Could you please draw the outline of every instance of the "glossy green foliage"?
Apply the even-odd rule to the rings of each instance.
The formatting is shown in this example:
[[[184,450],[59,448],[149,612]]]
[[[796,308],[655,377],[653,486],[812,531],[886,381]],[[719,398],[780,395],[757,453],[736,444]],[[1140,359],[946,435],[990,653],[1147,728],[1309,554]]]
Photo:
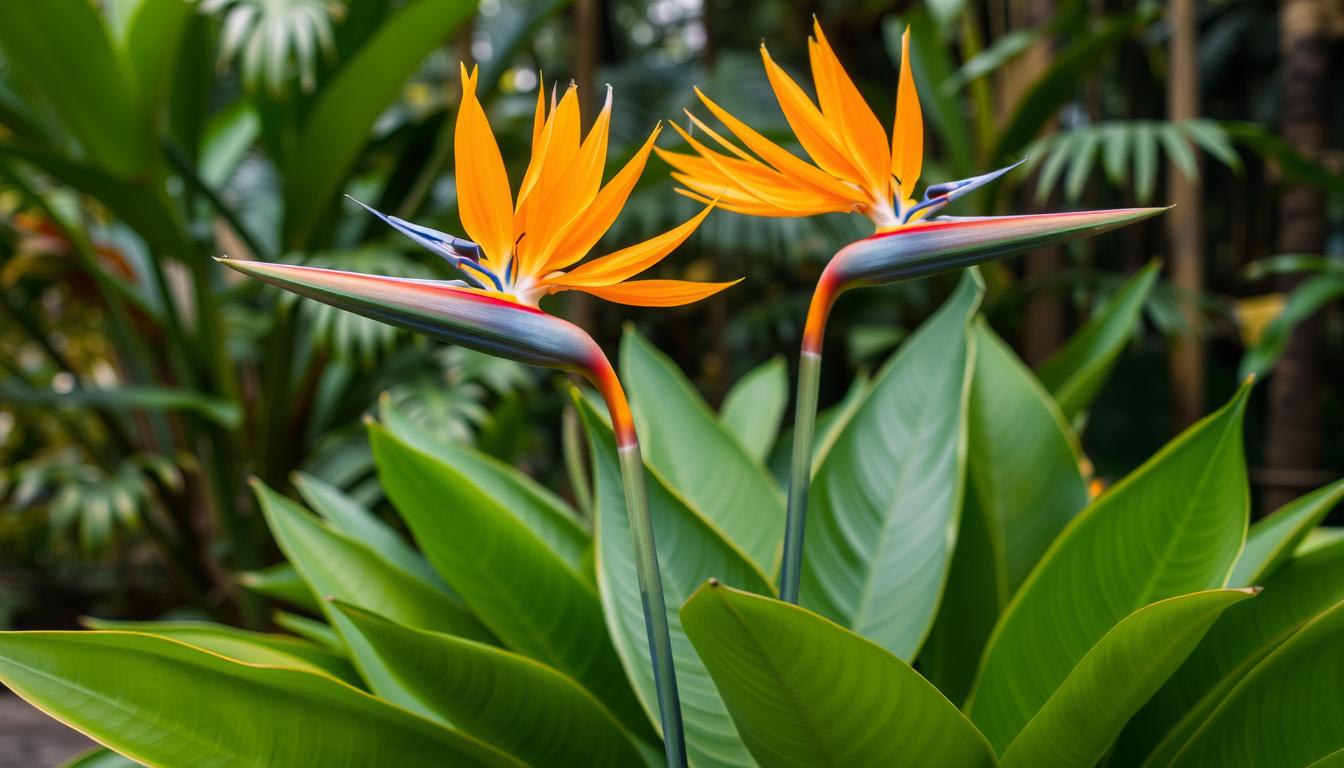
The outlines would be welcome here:
[[[504,749],[528,764],[550,766],[633,766],[643,761],[629,734],[603,706],[577,682],[549,666],[499,648],[447,634],[423,631],[399,625],[370,612],[338,603],[338,609],[358,626],[399,678],[427,704],[447,720]]]
[[[1056,766],[1060,768],[1097,763],[1128,720],[1185,659],[1224,610],[1256,593],[1252,590],[1216,590],[1160,600],[1131,614],[1109,631],[1086,654],[1003,753],[1003,766]]]
[[[728,425],[721,423],[674,364],[629,326],[623,338],[621,360],[622,380],[628,388],[633,414],[643,439],[642,448],[649,463],[663,474],[702,514],[711,520],[767,573],[774,570],[783,536],[783,495],[758,460],[734,437]]]
[[[550,665],[575,678],[615,711],[627,716],[635,709],[632,694],[604,629],[597,589],[497,498],[487,494],[467,468],[443,461],[398,438],[380,424],[370,424],[370,439],[386,493],[408,524],[427,557],[474,614],[506,647]],[[359,607],[380,611],[376,604],[358,603]]]
[[[1344,750],[1344,698],[1339,695],[1344,686],[1344,602],[1320,614],[1266,658],[1233,688],[1191,739],[1173,759],[1171,766],[1282,767],[1308,765]]]
[[[1058,688],[1091,647],[1126,616],[1151,602],[1224,585],[1245,537],[1248,510],[1248,493],[1242,447],[1241,424],[1250,387],[1244,387],[1229,404],[1183,433],[1140,468],[1113,487],[1080,514],[1060,536],[1009,605],[992,636],[966,710],[999,751],[1005,749]]]
[[[724,698],[745,743],[762,766],[871,766],[904,765],[993,766],[996,760],[987,742],[955,707],[907,664],[877,645],[809,611],[765,597],[735,590],[716,581],[699,589],[681,610],[684,626]]]
[[[326,676],[292,669],[248,666],[176,641],[133,633],[107,632],[36,632],[0,634],[0,682],[40,705],[49,713],[131,758],[150,766],[250,768],[261,765],[316,765],[350,768],[378,763],[394,754],[399,766],[505,766],[521,764],[501,752],[455,730],[427,721]]]
[[[1017,356],[982,320],[974,326],[975,360],[971,386],[967,488],[952,565],[937,621],[921,658],[921,668],[953,701],[960,701],[970,689],[976,668],[965,660],[979,658],[999,612],[1062,529],[1088,502],[1087,486],[1081,474],[1078,440],[1052,399]]]
[[[802,604],[873,640],[903,659],[913,659],[933,623],[951,557],[961,505],[966,453],[966,417],[973,360],[969,326],[983,289],[978,277],[969,271],[950,300],[902,347],[883,370],[817,470],[809,502],[802,584]]]

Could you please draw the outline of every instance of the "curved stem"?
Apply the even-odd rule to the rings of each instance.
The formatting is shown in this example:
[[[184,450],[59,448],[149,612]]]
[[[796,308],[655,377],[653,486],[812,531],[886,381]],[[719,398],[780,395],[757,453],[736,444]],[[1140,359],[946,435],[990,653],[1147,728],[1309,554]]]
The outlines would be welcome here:
[[[643,463],[634,424],[624,391],[608,360],[604,356],[592,367],[591,376],[607,404],[616,438],[630,528],[632,532],[638,578],[657,695],[667,763],[672,768],[684,768],[687,764],[682,720],[669,627],[652,522],[648,506]]]
[[[796,391],[796,407],[785,535],[779,580],[780,599],[794,604],[798,603],[805,535],[807,499],[811,481],[813,446],[819,387],[822,345],[827,318],[841,287],[835,273],[828,268],[822,275],[814,292],[806,321],[801,350]]]

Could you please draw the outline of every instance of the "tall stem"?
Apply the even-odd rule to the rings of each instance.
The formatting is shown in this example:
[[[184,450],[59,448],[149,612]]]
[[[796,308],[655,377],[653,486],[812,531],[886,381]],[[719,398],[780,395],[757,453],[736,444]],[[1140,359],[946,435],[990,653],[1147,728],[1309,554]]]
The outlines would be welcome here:
[[[779,581],[779,592],[781,600],[794,604],[798,602],[805,534],[807,501],[811,478],[814,434],[818,400],[822,345],[827,317],[841,288],[835,274],[828,268],[822,275],[814,292],[806,321],[799,364],[793,444],[783,553]]]
[[[673,768],[684,768],[687,764],[683,727],[671,640],[653,527],[648,505],[643,463],[634,424],[623,388],[609,362],[603,356],[594,367],[591,375],[608,406],[616,439],[629,523],[633,538],[635,559],[662,727],[667,765]]]

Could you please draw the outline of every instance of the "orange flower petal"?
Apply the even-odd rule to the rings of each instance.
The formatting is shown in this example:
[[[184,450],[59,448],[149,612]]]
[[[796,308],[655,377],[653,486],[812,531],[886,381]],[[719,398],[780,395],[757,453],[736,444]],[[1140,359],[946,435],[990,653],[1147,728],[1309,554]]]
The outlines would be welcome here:
[[[566,268],[586,256],[616,220],[644,169],[649,155],[654,150],[654,143],[661,130],[661,125],[655,127],[643,146],[601,190],[596,197],[566,229],[564,233],[552,249],[545,265],[538,269],[538,273],[544,275],[552,271]]]
[[[784,174],[790,175],[824,193],[851,200],[857,203],[867,203],[866,196],[857,190],[782,148],[729,113],[709,98],[697,86],[696,93],[708,109],[752,151],[765,161]],[[692,116],[695,123],[721,143],[725,142]]]
[[[799,142],[819,166],[836,177],[861,185],[865,178],[855,166],[843,146],[843,142],[818,108],[803,90],[770,56],[766,48],[762,44],[761,53],[768,77],[781,109]]]
[[[886,132],[840,63],[824,35],[819,23],[814,19],[814,40],[810,41],[809,50],[819,99],[823,113],[832,126],[838,126],[851,155],[867,181],[866,187],[876,196],[889,200],[891,158]]]
[[[900,69],[896,110],[891,149],[891,173],[898,181],[898,200],[914,199],[915,187],[922,172],[923,140],[922,111],[912,74],[909,49],[909,31],[908,26],[902,37],[902,57]]]
[[[500,151],[485,114],[476,96],[476,71],[469,72],[462,66],[463,95],[455,127],[456,182],[460,216],[464,228],[472,240],[481,245],[488,259],[501,265],[511,251],[513,201],[507,175]]]
[[[528,264],[532,266],[534,276],[547,273],[546,265],[554,251],[556,243],[592,204],[600,189],[607,153],[612,102],[612,89],[608,86],[605,104],[579,149],[561,175],[566,184],[562,194],[555,194],[546,199],[546,209],[537,220],[537,228],[528,246]]]
[[[555,279],[554,284],[575,288],[582,288],[606,286],[625,280],[655,265],[683,243],[699,226],[712,209],[711,204],[695,216],[673,229],[644,241],[586,263]]]
[[[675,280],[649,280],[625,282],[603,287],[588,287],[577,289],[603,299],[617,303],[635,306],[658,307],[671,307],[693,303],[713,295],[741,281],[740,277],[733,281],[716,283]]]
[[[759,161],[729,157],[710,149],[695,139],[681,127],[673,124],[674,128],[692,148],[737,186],[766,202],[800,216],[816,212],[834,210],[837,198],[820,192],[790,176],[781,173]]]

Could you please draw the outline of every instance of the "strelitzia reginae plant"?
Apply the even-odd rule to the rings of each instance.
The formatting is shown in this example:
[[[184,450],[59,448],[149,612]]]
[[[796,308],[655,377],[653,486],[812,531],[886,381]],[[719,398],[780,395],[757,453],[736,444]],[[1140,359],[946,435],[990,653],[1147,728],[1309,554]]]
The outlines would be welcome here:
[[[461,66],[463,94],[455,129],[458,200],[462,225],[471,239],[461,238],[368,209],[397,230],[449,261],[463,275],[460,281],[427,281],[261,262],[222,260],[238,271],[295,293],[446,341],[526,363],[573,372],[590,380],[605,400],[616,437],[635,549],[668,760],[673,766],[685,763],[678,696],[654,537],[648,511],[638,439],[624,391],[606,355],[584,330],[539,308],[540,298],[557,291],[576,290],[619,303],[642,306],[676,306],[704,299],[733,284],[667,280],[629,280],[662,260],[694,232],[713,205],[674,229],[610,254],[582,261],[614,222],[639,178],[659,132],[656,127],[638,151],[608,183],[603,185],[613,94],[608,86],[606,102],[586,136],[581,136],[577,86],[571,85],[548,112],[543,88],[539,88],[532,137],[532,155],[515,201],[499,148],[476,93],[477,71]]]
[[[766,138],[697,89],[706,108],[742,143],[740,147],[688,111],[690,122],[720,147],[712,148],[673,124],[695,154],[658,151],[674,169],[683,194],[698,200],[715,200],[726,210],[757,216],[794,217],[849,211],[868,217],[876,229],[874,236],[846,245],[831,258],[817,283],[805,321],[796,391],[796,414],[785,539],[779,583],[781,599],[797,603],[823,341],[827,317],[840,294],[855,287],[886,284],[958,269],[1034,249],[1094,235],[1156,215],[1164,209],[1146,208],[1032,215],[956,218],[939,215],[955,200],[998,179],[1020,163],[972,178],[928,185],[921,199],[915,199],[923,167],[922,113],[910,65],[908,29],[904,34],[893,131],[890,138],[840,63],[816,20],[808,44],[816,104],[770,55],[763,43],[760,50],[771,87],[797,140],[812,159],[810,163]]]
[[[388,217],[389,223],[460,266],[461,286],[237,261],[229,266],[327,302],[501,355],[577,372],[593,381],[607,403],[607,418],[584,396],[574,400],[588,438],[594,495],[587,519],[526,475],[466,445],[441,442],[385,400],[367,430],[381,485],[418,547],[341,490],[305,474],[293,481],[306,506],[256,483],[264,517],[287,563],[247,579],[287,605],[276,621],[294,634],[256,633],[201,622],[90,623],[98,632],[0,632],[0,683],[139,764],[167,768],[529,766],[599,768],[688,763],[699,768],[851,766],[1271,766],[1324,768],[1343,755],[1344,535],[1319,523],[1344,497],[1344,480],[1319,488],[1251,526],[1242,430],[1251,385],[1093,498],[1077,437],[1060,404],[1084,411],[1139,321],[1157,267],[1131,278],[1037,374],[1024,365],[978,313],[984,289],[974,268],[878,373],[824,415],[806,576],[826,588],[804,593],[803,608],[776,598],[771,583],[783,537],[783,491],[759,461],[774,449],[789,384],[778,362],[745,376],[716,415],[672,362],[630,330],[622,347],[620,379],[587,333],[535,307],[546,291],[583,287],[626,302],[677,303],[722,286],[622,282],[676,245],[680,230],[582,267],[564,235],[520,213],[549,187],[552,151],[585,157],[569,95],[538,115],[533,167],[514,206],[467,76],[458,145],[461,195],[499,204],[463,208],[468,241]],[[1059,226],[1021,216],[1023,230],[986,218],[984,240],[954,222],[921,221],[846,248],[826,270],[862,284],[931,252],[931,270],[1059,235]],[[574,205],[571,221],[587,220],[605,194],[648,156],[650,145],[605,188],[586,175],[592,205]],[[672,661],[683,707],[685,752],[672,689]],[[745,199],[729,187],[705,189],[738,207]],[[119,765],[115,756],[94,755],[78,765]],[[635,424],[646,439],[647,465],[638,454]]]

